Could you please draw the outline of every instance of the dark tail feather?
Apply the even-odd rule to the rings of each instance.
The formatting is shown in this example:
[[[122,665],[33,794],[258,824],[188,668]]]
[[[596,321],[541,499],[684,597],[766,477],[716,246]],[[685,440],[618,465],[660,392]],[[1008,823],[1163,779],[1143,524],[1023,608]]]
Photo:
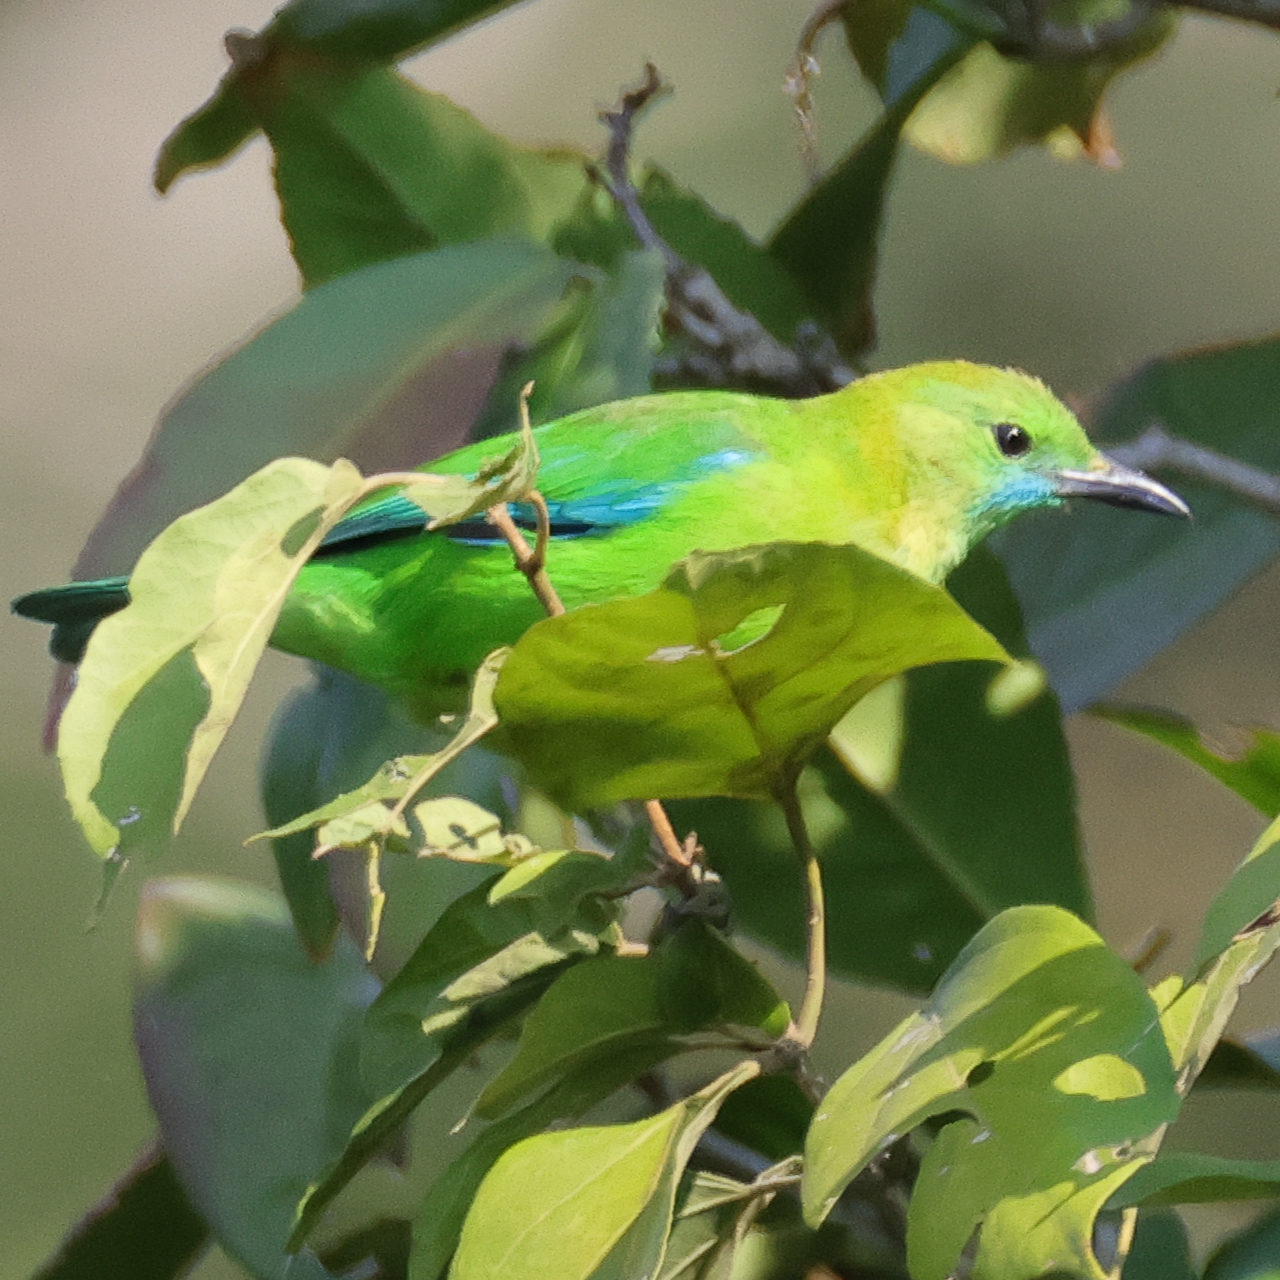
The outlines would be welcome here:
[[[53,624],[54,628],[50,643],[50,652],[60,662],[77,663],[82,657],[89,638],[98,622],[125,607],[130,601],[127,578],[119,577],[87,582],[79,582],[29,593],[12,601],[11,607],[14,612],[26,618]]]

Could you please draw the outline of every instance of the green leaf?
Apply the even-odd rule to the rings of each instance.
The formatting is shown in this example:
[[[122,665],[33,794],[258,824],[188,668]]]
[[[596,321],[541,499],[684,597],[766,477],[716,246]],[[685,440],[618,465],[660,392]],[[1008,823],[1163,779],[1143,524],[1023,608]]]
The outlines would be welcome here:
[[[797,283],[766,248],[751,238],[738,223],[721,215],[694,192],[680,186],[662,168],[649,167],[640,185],[640,201],[654,228],[683,259],[707,269],[733,305],[752,315],[783,343],[795,342],[797,327],[810,317],[811,308],[806,302]]]
[[[97,1206],[75,1225],[63,1240],[56,1254],[36,1274],[32,1280],[100,1280],[104,1277],[127,1276],[131,1280],[176,1280],[186,1275],[210,1244],[209,1229],[186,1197],[164,1152],[155,1146],[145,1153]]]
[[[292,0],[276,13],[272,28],[282,43],[303,45],[346,57],[382,59],[398,58],[448,37],[511,6],[516,0]]]
[[[1111,1198],[1110,1207],[1156,1206],[1280,1197],[1280,1161],[1233,1160],[1214,1156],[1188,1153],[1169,1153],[1158,1156],[1154,1162],[1141,1169]]]
[[[1052,902],[1087,917],[1092,907],[1079,849],[1073,777],[1055,699],[1043,689],[1020,707],[991,709],[991,669],[965,663],[913,671],[869,695],[833,732],[834,750],[820,750],[800,779],[800,795],[810,832],[819,850],[829,897],[841,905],[828,922],[829,960],[834,968],[857,978],[926,994],[975,931],[1002,909],[1028,902]],[[674,802],[670,811],[679,828],[696,830],[732,891],[736,919],[743,928],[794,956],[804,955],[804,900],[783,815],[775,806],[751,801]],[[1015,654],[1023,650],[1017,605],[993,556],[976,552],[947,584],[962,604]]]
[[[586,1065],[650,1044],[675,1052],[659,1003],[660,964],[655,957],[603,955],[578,964],[561,975],[526,1020],[514,1058],[484,1089],[475,1106],[476,1115],[484,1119],[498,1118],[539,1089]]]
[[[1225,953],[1236,939],[1262,931],[1273,923],[1271,916],[1274,906],[1280,899],[1280,819],[1276,819],[1259,838],[1247,857],[1216,897],[1206,914],[1195,960],[1196,968]]]
[[[448,905],[398,974],[386,986],[366,1016],[361,1052],[361,1072],[377,1094],[386,1094],[426,1067],[440,1051],[433,1030],[435,1017],[452,1005],[496,992],[533,972],[593,953],[596,934],[582,926],[592,924],[599,932],[609,927],[609,911],[583,909],[583,901],[600,882],[592,863],[608,866],[603,859],[583,853],[558,869],[559,898],[539,899],[511,896],[493,904],[490,896],[502,877],[492,877]]]
[[[180,175],[192,170],[214,166],[225,160],[257,132],[258,124],[244,97],[237,71],[233,68],[225,74],[211,98],[193,113],[184,119],[166,139],[157,158],[153,179],[156,190],[163,196]]]
[[[429,94],[386,65],[319,56],[311,49],[283,50],[241,75],[241,88],[276,152],[275,181],[293,252],[308,288],[374,262],[437,246],[515,234],[545,241],[554,225],[572,211],[587,180],[583,158],[568,151],[538,152],[521,148],[485,128],[473,115],[441,95]]]
[[[260,36],[238,37],[238,62],[224,76],[213,96],[175,128],[163,144],[156,166],[155,185],[162,195],[184,172],[221,163],[260,127],[243,96],[243,79],[291,49],[301,47],[350,59],[392,60],[437,41],[512,4],[515,0],[384,0],[295,0],[278,10],[272,23]]]
[[[306,1190],[298,1203],[287,1249],[299,1250],[339,1193],[370,1160],[387,1149],[400,1134],[418,1106],[487,1043],[506,1031],[545,991],[556,975],[556,967],[548,965],[542,972],[530,972],[487,997],[457,1008],[452,1019],[437,1018],[427,1035],[434,1055],[430,1064],[381,1097],[359,1118],[337,1157]]]
[[[151,1104],[159,1119],[164,1145],[187,1195],[225,1248],[260,1280],[325,1274],[312,1257],[289,1264],[284,1249],[297,1200],[320,1169],[337,1154],[368,1101],[355,1076],[355,1048],[359,1022],[376,988],[351,944],[342,938],[328,962],[316,964],[299,945],[283,902],[275,895],[249,885],[191,878],[150,881],[140,908],[137,943],[140,958],[135,1006],[135,1031]]]
[[[655,1057],[652,1045],[593,1063],[585,1071],[568,1075],[528,1106],[484,1128],[472,1143],[432,1184],[415,1220],[409,1280],[437,1280],[453,1253],[475,1192],[492,1166],[509,1147],[557,1121],[576,1118],[657,1063],[665,1051]]]
[[[1140,1212],[1131,1246],[1123,1268],[1123,1280],[1198,1280],[1186,1230],[1177,1214],[1169,1211],[1152,1210]]]
[[[1221,1245],[1211,1257],[1205,1267],[1204,1280],[1280,1280],[1280,1209],[1263,1217]]]
[[[314,666],[315,683],[296,690],[277,713],[266,754],[262,779],[264,806],[268,820],[280,825],[364,780],[381,761],[410,752],[427,756],[450,740],[444,729],[411,721],[390,695],[323,665]],[[282,887],[304,944],[317,955],[325,954],[332,938],[335,904],[346,910],[348,927],[354,934],[367,927],[364,903],[351,894],[330,893],[330,874],[334,871],[340,890],[343,876],[326,860],[314,860],[315,833],[303,830],[273,839],[273,850]],[[424,928],[446,903],[474,882],[474,874],[463,868],[404,861],[388,869],[390,899],[378,963],[384,966],[390,952],[402,959],[420,939]],[[507,764],[481,747],[473,747],[444,769],[423,789],[426,795],[460,790],[500,813],[505,812],[501,787]]]
[[[877,264],[879,229],[902,128],[921,99],[974,43],[929,10],[915,8],[902,40],[901,67],[896,63],[883,117],[785,218],[769,240],[768,251],[802,289],[809,305],[830,330],[841,352],[855,358],[871,345],[875,334],[871,300]],[[917,28],[928,29],[922,37]]]
[[[511,1275],[516,1268],[528,1280],[583,1280],[592,1275],[653,1275],[661,1265],[679,1178],[698,1138],[712,1121],[719,1103],[731,1090],[759,1072],[758,1062],[746,1061],[698,1093],[655,1116],[631,1124],[566,1130],[531,1137],[508,1149],[484,1178],[465,1223],[450,1274],[452,1280],[488,1280]]]
[[[1280,535],[1274,522],[1226,494],[1195,482],[1178,482],[1195,513],[1194,523],[1140,518],[1085,502],[1069,521],[1056,512],[1029,516],[999,534],[996,544],[1024,607],[1032,650],[1043,664],[1067,712],[1089,705],[1177,638],[1190,624],[1219,605],[1280,550]],[[1217,450],[1270,472],[1280,471],[1280,340],[1274,339],[1165,357],[1147,364],[1116,387],[1092,424],[1092,433],[1101,441],[1123,441],[1158,423],[1176,437]]]
[[[318,827],[320,847],[325,849],[349,845],[356,848],[378,835],[395,831],[396,811],[384,802],[399,801],[421,789],[427,782],[492,730],[498,722],[493,706],[493,692],[500,671],[510,651],[501,648],[488,655],[474,677],[467,715],[444,748],[426,755],[401,757],[385,762],[367,782],[280,826],[258,834],[254,839],[284,837]]]
[[[602,955],[575,966],[560,976],[526,1021],[515,1056],[484,1089],[474,1108],[477,1117],[498,1118],[531,1094],[565,1076],[589,1072],[594,1064],[634,1053],[657,1062],[685,1049],[680,1037],[701,1030],[721,1030],[732,1037],[736,1028],[755,1032],[762,1045],[782,1034],[790,1022],[790,1010],[756,968],[705,923],[691,919],[665,940],[655,952],[645,956]]]
[[[1280,1041],[1277,1037],[1248,1035],[1240,1039],[1223,1038],[1217,1042],[1196,1081],[1197,1088],[1235,1088],[1280,1090]]]
[[[93,532],[76,568],[76,577],[95,578],[128,571],[144,545],[175,517],[221,494],[281,454],[300,454],[328,460],[347,455],[366,468],[414,464],[461,444],[479,414],[505,350],[535,338],[557,312],[562,294],[576,268],[527,242],[503,240],[447,248],[366,268],[315,290],[202,377],[167,410],[140,463]],[[424,421],[421,405],[432,405]]]
[[[1179,1106],[1175,1076],[1153,1003],[1131,968],[1083,923],[1056,907],[1017,907],[985,926],[955,962],[929,1002],[841,1077],[825,1097],[810,1129],[802,1193],[807,1221],[819,1224],[849,1181],[885,1145],[930,1119],[964,1113],[944,1126],[924,1158],[909,1214],[908,1255],[914,1280],[943,1280],[980,1224],[974,1276],[1026,1280],[1056,1269],[1104,1280],[1090,1243],[1094,1218],[1112,1191],[1141,1167]]]
[[[932,89],[912,115],[903,134],[916,148],[950,163],[971,164],[1003,156],[1022,145],[1043,144],[1061,160],[1087,156],[1105,168],[1116,168],[1120,162],[1101,101],[1115,76],[1153,54],[1173,34],[1177,19],[1168,12],[1157,12],[1128,39],[1091,58],[1035,62],[998,53],[990,44],[979,44]]]
[[[579,609],[535,624],[512,651],[494,696],[505,741],[525,765],[534,784],[567,809],[578,810],[646,796],[766,795],[814,749],[848,708],[869,689],[910,666],[960,659],[1007,660],[1004,649],[941,590],[858,548],[816,544],[774,544],[727,553],[694,555],[677,565],[659,590],[638,598]]]
[[[235,715],[294,577],[330,525],[352,504],[362,484],[358,471],[343,462],[331,468],[303,459],[283,459],[264,468],[222,498],[175,521],[142,555],[130,579],[131,603],[95,629],[61,723],[59,756],[70,806],[95,851],[118,861],[135,849],[155,849],[179,828],[215,751]]]
[[[1177,752],[1213,776],[1269,817],[1280,813],[1280,736],[1266,729],[1247,730],[1247,745],[1242,753],[1229,756],[1213,750],[1206,745],[1191,721],[1173,712],[1112,704],[1101,704],[1092,709],[1095,715],[1145,735]]]

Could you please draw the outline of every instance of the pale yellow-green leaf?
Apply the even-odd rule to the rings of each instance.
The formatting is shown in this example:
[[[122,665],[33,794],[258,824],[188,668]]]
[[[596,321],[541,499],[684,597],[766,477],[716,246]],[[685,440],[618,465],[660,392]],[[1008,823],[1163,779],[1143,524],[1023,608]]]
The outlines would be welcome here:
[[[293,579],[328,527],[356,499],[363,481],[353,466],[341,460],[332,467],[294,457],[270,463],[221,498],[176,520],[145,549],[130,579],[131,605],[100,624],[92,637],[59,733],[59,753],[68,799],[93,848],[102,855],[160,843],[181,824],[212,757],[236,713]],[[133,705],[149,693],[144,715],[121,727]]]

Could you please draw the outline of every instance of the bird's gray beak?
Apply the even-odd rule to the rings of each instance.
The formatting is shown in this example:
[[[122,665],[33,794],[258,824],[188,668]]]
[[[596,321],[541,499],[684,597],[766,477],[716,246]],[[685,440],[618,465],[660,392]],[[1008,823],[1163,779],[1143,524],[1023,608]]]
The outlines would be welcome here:
[[[1191,510],[1181,497],[1143,472],[1129,468],[1103,455],[1106,464],[1101,469],[1088,471],[1063,469],[1054,474],[1056,492],[1063,497],[1085,497],[1119,507],[1187,518],[1191,517]]]

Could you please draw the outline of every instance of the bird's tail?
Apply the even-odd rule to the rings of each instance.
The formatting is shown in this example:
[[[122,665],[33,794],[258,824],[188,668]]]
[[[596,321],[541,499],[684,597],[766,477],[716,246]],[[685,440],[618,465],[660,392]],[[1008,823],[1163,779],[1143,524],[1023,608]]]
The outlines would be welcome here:
[[[17,598],[11,604],[12,611],[24,617],[54,625],[49,650],[61,662],[78,663],[82,657],[92,631],[101,620],[125,607],[130,601],[127,577],[116,577],[99,580],[73,583],[64,586],[36,591]]]

